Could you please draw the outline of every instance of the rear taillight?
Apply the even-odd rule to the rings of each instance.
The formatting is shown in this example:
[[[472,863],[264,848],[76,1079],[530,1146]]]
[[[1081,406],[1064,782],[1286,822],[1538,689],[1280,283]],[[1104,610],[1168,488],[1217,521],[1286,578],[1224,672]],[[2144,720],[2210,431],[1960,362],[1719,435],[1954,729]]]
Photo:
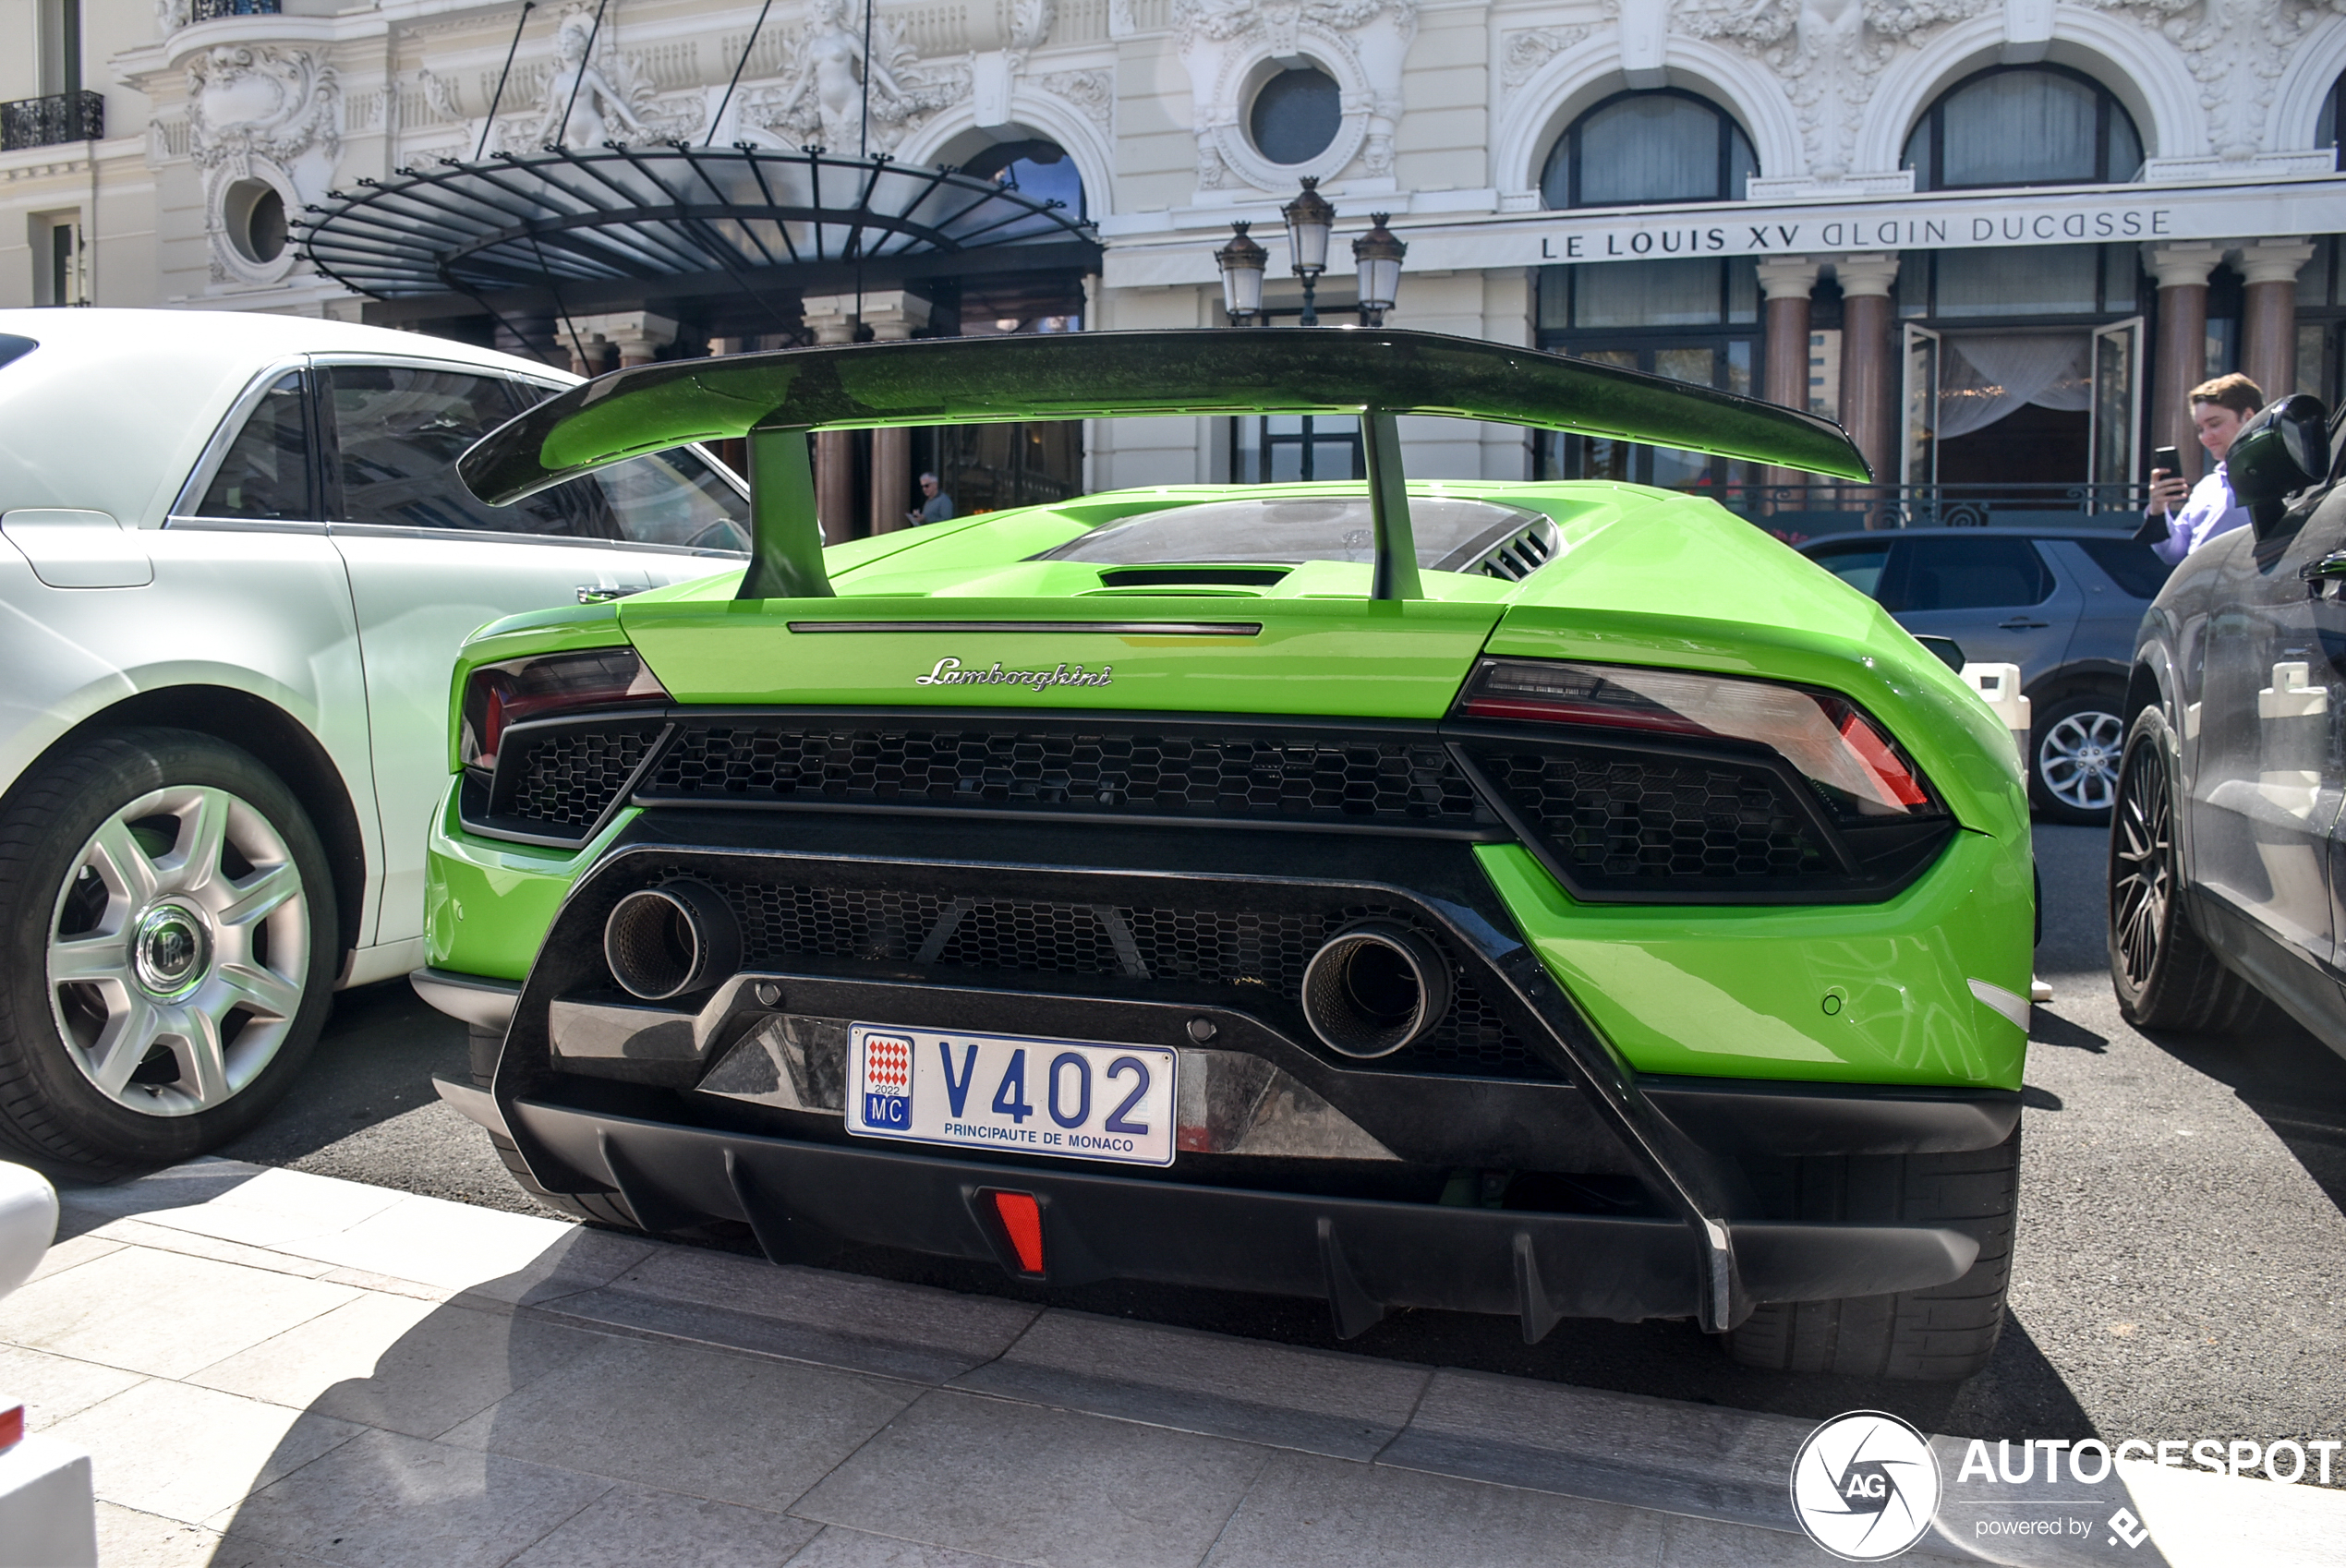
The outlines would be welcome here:
[[[1862,819],[1902,817],[1937,811],[1927,784],[1893,742],[1855,704],[1836,694],[1807,687],[1672,669],[1529,660],[1486,661],[1469,689],[1459,709],[1465,718],[1563,725],[1641,738],[1741,742],[1767,747],[1789,764],[1841,814]]]
[[[460,721],[459,759],[464,767],[493,771],[505,732],[513,726],[538,720],[599,711],[666,704],[669,695],[632,647],[618,647],[540,656],[478,667],[467,678]]]

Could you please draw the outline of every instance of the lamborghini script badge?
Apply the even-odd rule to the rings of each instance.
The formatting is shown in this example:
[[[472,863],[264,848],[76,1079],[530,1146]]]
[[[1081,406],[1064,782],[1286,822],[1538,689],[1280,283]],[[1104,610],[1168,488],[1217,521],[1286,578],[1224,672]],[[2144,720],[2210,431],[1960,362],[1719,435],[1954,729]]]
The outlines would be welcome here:
[[[914,684],[922,686],[958,684],[1021,684],[1038,691],[1054,686],[1104,687],[1112,684],[1111,666],[1104,665],[1095,672],[1087,671],[1084,666],[1061,663],[1054,669],[1005,669],[998,660],[985,669],[964,668],[960,658],[949,657],[939,659],[929,673],[914,677]]]

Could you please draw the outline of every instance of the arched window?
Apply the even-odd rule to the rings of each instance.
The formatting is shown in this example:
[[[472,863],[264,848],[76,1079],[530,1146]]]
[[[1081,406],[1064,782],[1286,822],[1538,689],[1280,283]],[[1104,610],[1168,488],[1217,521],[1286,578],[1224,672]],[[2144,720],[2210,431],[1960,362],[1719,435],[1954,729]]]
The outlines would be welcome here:
[[[2346,95],[2346,76],[2341,76],[2324,97],[2317,122],[2315,143],[2316,147],[2329,147],[2333,151],[2336,166],[2346,167],[2346,158],[2339,155],[2339,130],[2340,116],[2341,95]]]
[[[963,164],[964,173],[1014,187],[1025,197],[1038,200],[1058,199],[1079,217],[1086,216],[1082,184],[1076,164],[1056,142],[1036,139],[993,144]]]
[[[2143,160],[2141,140],[2131,116],[2106,88],[2079,72],[2054,65],[1992,68],[1971,77],[1942,94],[1924,115],[1908,139],[1903,162],[1917,174],[1918,190],[2128,182],[2135,177]]]
[[[1607,207],[1741,199],[1756,165],[1748,138],[1730,115],[1710,102],[1675,88],[1617,94],[1585,114],[1556,141],[1541,178],[1543,201],[1550,208]]]

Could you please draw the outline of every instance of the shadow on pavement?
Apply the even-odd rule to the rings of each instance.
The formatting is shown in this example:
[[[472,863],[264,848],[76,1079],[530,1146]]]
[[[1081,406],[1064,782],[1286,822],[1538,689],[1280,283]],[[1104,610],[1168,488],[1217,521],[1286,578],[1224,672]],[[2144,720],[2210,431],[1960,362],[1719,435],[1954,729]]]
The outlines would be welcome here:
[[[2225,1038],[2146,1031],[2145,1038],[2181,1063],[2232,1089],[2240,1102],[2265,1122],[2340,1211],[2346,1213],[2346,1059],[2291,1020],[2279,1019],[2249,1034]]]
[[[272,1164],[291,1164],[366,1128],[438,1102],[430,1082],[434,1072],[469,1070],[466,1027],[426,1007],[404,977],[340,993],[312,1056],[285,1099],[255,1131],[219,1152],[223,1157]]]

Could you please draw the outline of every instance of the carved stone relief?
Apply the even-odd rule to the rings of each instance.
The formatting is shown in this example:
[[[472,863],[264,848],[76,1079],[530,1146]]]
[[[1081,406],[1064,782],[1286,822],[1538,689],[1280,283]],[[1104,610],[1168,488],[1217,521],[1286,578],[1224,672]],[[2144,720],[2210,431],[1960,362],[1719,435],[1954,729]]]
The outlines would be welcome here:
[[[1503,33],[1501,43],[1501,78],[1503,90],[1511,94],[1553,57],[1586,41],[1593,30],[1587,27],[1518,29]]]
[[[1301,175],[1336,177],[1357,160],[1368,181],[1391,181],[1394,129],[1403,109],[1403,66],[1417,24],[1416,0],[1173,0],[1172,29],[1191,88],[1200,189],[1223,189],[1235,178],[1260,190],[1290,190]],[[1255,150],[1243,126],[1252,92],[1269,72],[1299,57],[1312,60],[1338,82],[1341,90],[1339,131],[1326,151],[1307,163],[1292,167],[1273,164]]]
[[[1104,68],[1047,73],[1036,78],[1036,85],[1046,92],[1070,103],[1104,129],[1110,127],[1113,116],[1114,98],[1111,71]]]
[[[659,87],[642,60],[617,48],[608,14],[602,28],[596,28],[593,10],[580,0],[573,0],[556,22],[551,66],[543,76],[535,113],[502,120],[498,143],[508,151],[524,151],[554,145],[592,150],[614,141],[631,145],[691,137],[705,125],[706,104],[699,91],[659,100]]]
[[[341,145],[341,89],[334,70],[309,51],[264,45],[217,46],[199,53],[187,63],[187,154],[203,177],[207,235],[213,281],[273,282],[292,269],[291,248],[268,258],[249,254],[231,238],[232,206],[248,202],[261,186],[273,189],[288,212],[320,199],[331,185]]]
[[[892,151],[907,132],[945,106],[969,98],[972,72],[967,60],[925,63],[884,14],[872,17],[870,52],[865,54],[861,9],[852,14],[845,0],[811,0],[808,17],[795,30],[782,57],[792,64],[781,82],[743,95],[740,124],[761,130],[789,146],[818,145],[845,156]]]

